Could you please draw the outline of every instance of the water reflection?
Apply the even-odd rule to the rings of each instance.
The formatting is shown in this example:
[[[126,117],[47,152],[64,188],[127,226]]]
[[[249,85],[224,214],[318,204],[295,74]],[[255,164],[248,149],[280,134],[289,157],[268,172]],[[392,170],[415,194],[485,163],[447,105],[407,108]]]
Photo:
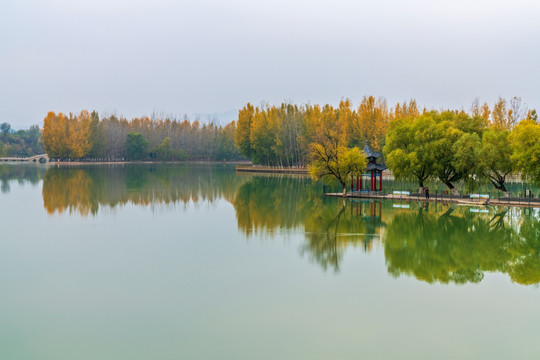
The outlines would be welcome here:
[[[487,272],[505,273],[515,282],[522,284],[540,284],[540,229],[539,210],[495,207],[476,209],[446,204],[426,204],[347,200],[322,197],[322,188],[301,177],[276,176],[237,175],[233,166],[180,166],[154,165],[144,166],[74,168],[50,168],[43,177],[43,202],[47,213],[77,212],[85,216],[97,213],[102,205],[112,207],[128,203],[145,206],[158,203],[166,204],[183,203],[224,199],[233,205],[236,215],[238,228],[248,238],[261,235],[270,236],[293,234],[303,234],[305,240],[299,248],[300,254],[327,270],[339,272],[346,249],[353,247],[369,252],[378,247],[383,250],[388,271],[392,276],[412,276],[427,283],[460,284],[481,282]]]
[[[91,214],[96,215],[101,205],[113,208],[128,203],[145,206],[157,204],[172,204],[205,201],[212,202],[217,199],[223,198],[231,202],[240,184],[247,179],[236,177],[234,168],[218,166],[193,166],[142,165],[138,166],[112,166],[69,168],[51,168],[46,172],[43,182],[43,200],[46,211],[50,214],[75,211],[84,216]]]
[[[389,227],[385,241],[385,255],[388,271],[395,276],[406,274],[413,275],[417,278],[428,282],[455,283],[478,282],[483,279],[484,271],[507,271],[512,261],[511,246],[515,236],[514,229],[503,226],[505,212],[501,212],[487,216],[482,216],[469,212],[468,208],[457,208],[449,206],[426,211],[422,208],[412,211],[395,214]]]
[[[340,263],[346,248],[359,246],[365,251],[371,251],[375,243],[380,243],[382,233],[387,224],[382,219],[382,202],[367,202],[345,201],[328,198],[324,198],[323,204],[305,221],[306,241],[301,250],[301,254],[306,254],[322,266],[325,270],[330,267],[335,271],[339,271]]]
[[[0,167],[0,191],[6,194],[10,192],[10,182],[15,181],[20,184],[24,184],[29,183],[33,185],[37,185],[44,175],[46,171],[46,168],[42,166],[29,165],[17,164],[2,164]]]
[[[535,284],[540,282],[540,222],[537,209],[505,208],[494,207],[477,209],[446,204],[395,204],[391,202],[346,200],[322,197],[320,188],[310,185],[308,180],[266,177],[253,179],[241,186],[234,202],[239,227],[249,236],[252,232],[274,233],[278,231],[299,229],[304,232],[306,240],[299,251],[317,263],[323,268],[338,271],[346,249],[350,247],[360,247],[369,253],[377,244],[383,245],[388,271],[394,276],[408,275],[429,283],[459,284],[481,282],[486,272],[498,272],[507,273],[513,281],[523,284]]]

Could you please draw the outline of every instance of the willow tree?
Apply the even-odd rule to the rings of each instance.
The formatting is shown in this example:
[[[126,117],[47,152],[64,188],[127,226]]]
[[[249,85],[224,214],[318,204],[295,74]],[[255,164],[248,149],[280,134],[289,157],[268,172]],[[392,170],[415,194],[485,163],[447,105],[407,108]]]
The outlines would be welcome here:
[[[310,176],[316,181],[321,180],[327,182],[338,181],[343,190],[343,197],[347,197],[347,188],[346,181],[353,175],[361,173],[365,168],[367,164],[367,160],[365,156],[358,147],[348,148],[341,146],[336,148],[332,147],[326,147],[320,144],[314,143],[311,147],[311,162],[308,166]]]
[[[345,146],[346,142],[346,138],[343,126],[332,117],[327,117],[323,116],[314,137],[314,142],[310,144],[310,162],[308,169],[311,177],[316,181],[321,180],[327,182],[332,182],[336,181],[342,186],[344,198],[347,194],[347,181],[350,177],[363,171],[367,164],[367,159],[365,155],[358,147],[349,148]]]
[[[386,144],[383,149],[384,154],[386,158],[386,164],[397,179],[414,177],[421,188],[426,180],[434,176],[437,168],[436,157],[437,146],[438,146],[437,140],[440,139],[440,132],[432,115],[428,113],[417,117],[411,116],[393,119],[390,123],[386,139]]]
[[[505,185],[506,177],[514,171],[514,163],[511,159],[512,153],[509,138],[510,131],[494,126],[485,131],[482,138],[481,147],[479,154],[479,166],[483,176],[487,178],[493,184],[495,188],[502,191],[508,196],[508,192]]]

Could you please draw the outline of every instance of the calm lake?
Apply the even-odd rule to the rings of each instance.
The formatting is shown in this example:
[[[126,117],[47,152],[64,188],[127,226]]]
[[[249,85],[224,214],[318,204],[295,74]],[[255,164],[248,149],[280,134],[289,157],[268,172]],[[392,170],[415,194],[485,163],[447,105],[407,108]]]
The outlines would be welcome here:
[[[322,197],[323,188],[300,176],[237,174],[231,165],[144,165],[59,168],[0,164],[0,358],[24,360],[191,359],[533,359],[540,354],[540,209],[499,207],[479,208],[446,204],[347,200]]]

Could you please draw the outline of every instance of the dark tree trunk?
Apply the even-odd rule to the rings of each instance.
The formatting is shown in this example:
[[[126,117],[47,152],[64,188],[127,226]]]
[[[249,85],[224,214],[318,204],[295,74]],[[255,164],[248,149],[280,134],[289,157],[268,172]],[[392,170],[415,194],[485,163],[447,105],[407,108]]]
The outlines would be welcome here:
[[[495,188],[502,191],[506,193],[508,192],[505,186],[505,185],[504,181],[490,179],[491,183],[493,184]]]

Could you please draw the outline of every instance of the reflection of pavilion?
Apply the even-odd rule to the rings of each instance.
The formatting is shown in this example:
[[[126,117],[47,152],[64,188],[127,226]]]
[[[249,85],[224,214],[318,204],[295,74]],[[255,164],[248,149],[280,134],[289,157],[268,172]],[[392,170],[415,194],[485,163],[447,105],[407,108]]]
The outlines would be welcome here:
[[[356,219],[361,221],[365,224],[366,233],[363,242],[364,250],[368,251],[372,249],[372,245],[373,240],[378,239],[382,236],[382,228],[387,226],[382,220],[382,201],[351,201],[350,209],[352,218],[356,217]]]
[[[357,180],[356,191],[367,191],[369,188],[369,191],[382,191],[382,172],[387,169],[387,168],[382,161],[382,157],[381,153],[373,151],[369,145],[366,139],[366,144],[362,151],[367,155],[368,163],[366,169],[366,173],[361,176],[357,176]],[[364,178],[369,176],[370,182],[369,187],[364,183],[367,179]],[[351,191],[354,191],[353,178],[351,178]],[[379,187],[377,190],[377,177],[379,182]],[[381,159],[378,164],[376,161]]]

